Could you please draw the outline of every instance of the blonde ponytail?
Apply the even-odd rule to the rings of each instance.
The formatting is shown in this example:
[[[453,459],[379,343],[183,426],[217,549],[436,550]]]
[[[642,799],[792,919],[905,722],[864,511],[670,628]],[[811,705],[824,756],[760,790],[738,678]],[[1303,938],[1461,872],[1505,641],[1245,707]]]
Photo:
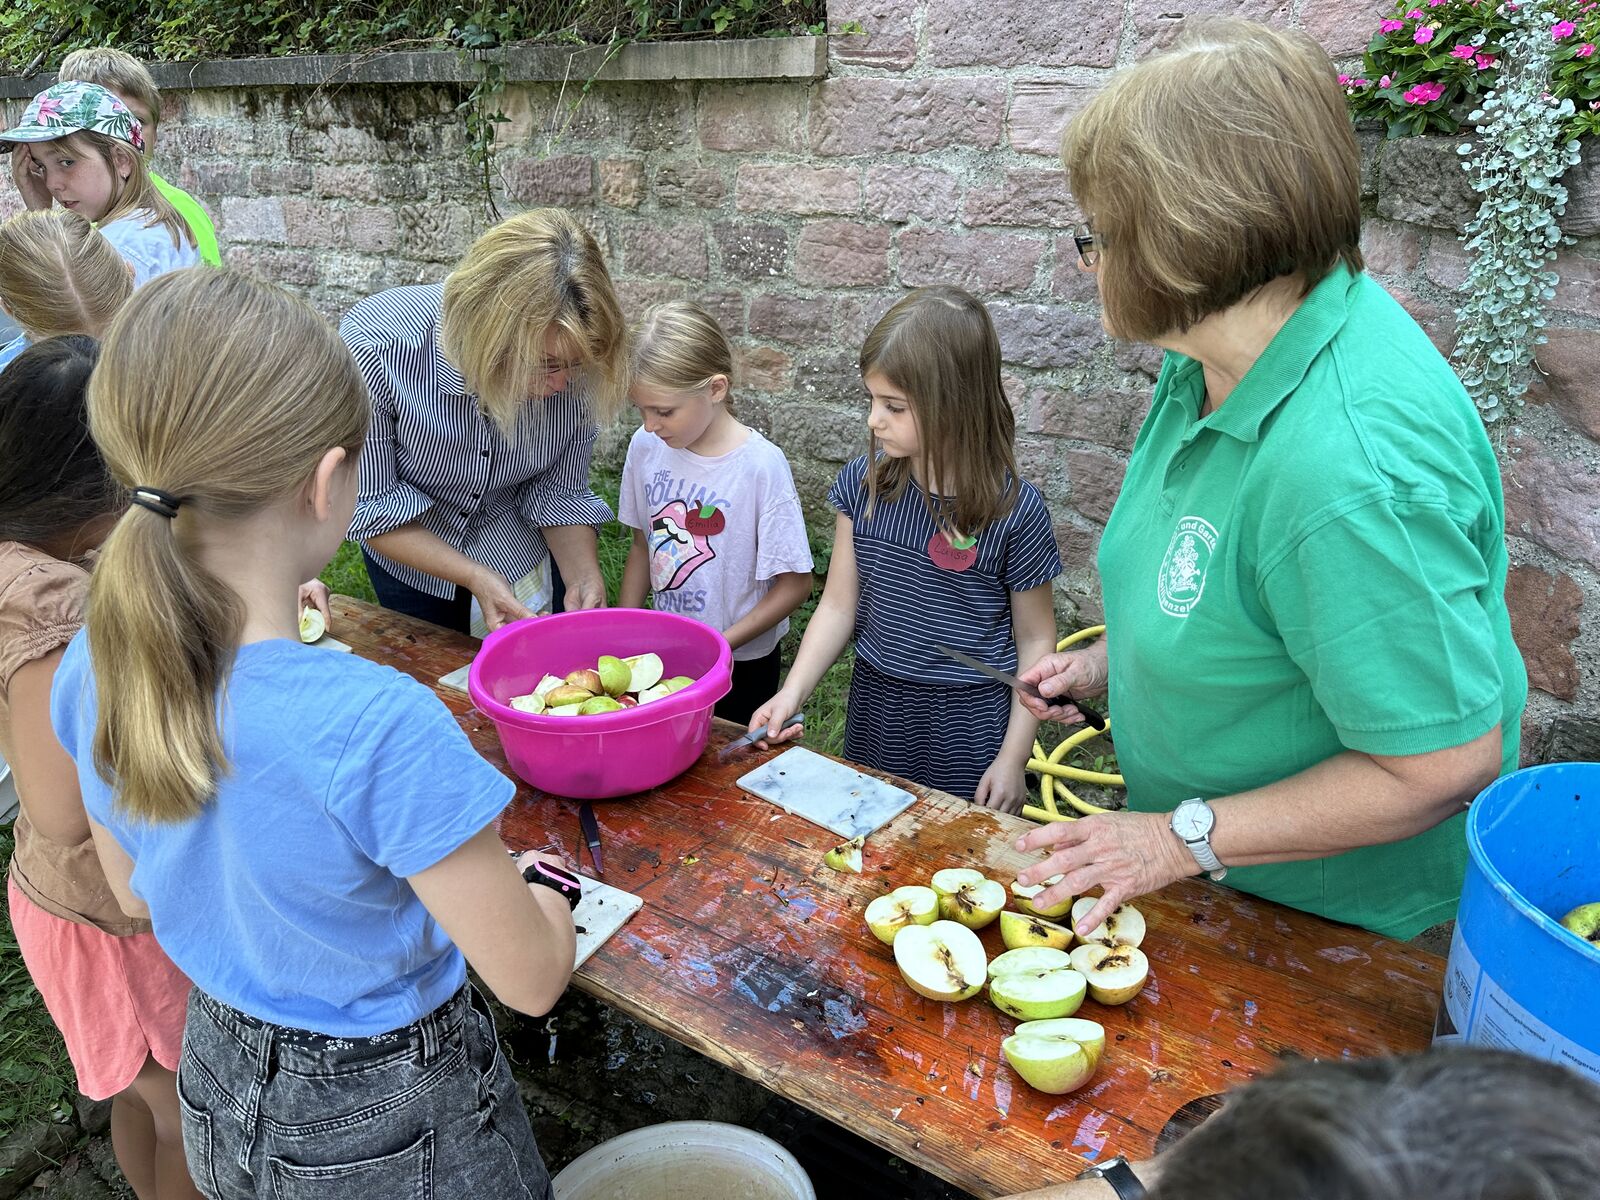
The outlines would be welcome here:
[[[133,294],[132,276],[124,259],[85,217],[69,210],[56,208],[19,213],[0,225],[0,301],[33,343],[72,333],[101,337],[119,308]]]
[[[87,625],[99,705],[94,746],[95,769],[115,788],[121,810],[154,823],[192,818],[211,799],[226,768],[217,710],[242,629],[245,609],[236,592],[205,569],[194,552],[198,540],[215,522],[236,520],[293,494],[307,482],[324,453],[335,446],[357,453],[367,431],[368,403],[361,376],[340,340],[309,306],[273,285],[230,270],[196,268],[165,274],[139,290],[113,322],[89,388],[90,426],[112,475],[126,488],[156,488],[178,500],[175,518],[134,504],[123,515],[104,544],[91,583]]]

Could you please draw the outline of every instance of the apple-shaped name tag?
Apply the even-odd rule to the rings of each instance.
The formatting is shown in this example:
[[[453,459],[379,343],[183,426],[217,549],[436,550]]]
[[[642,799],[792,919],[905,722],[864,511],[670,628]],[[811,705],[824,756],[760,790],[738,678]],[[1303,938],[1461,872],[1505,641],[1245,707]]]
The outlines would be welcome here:
[[[707,504],[686,515],[684,524],[689,534],[710,537],[722,533],[725,527],[725,515],[721,509],[713,505]]]
[[[935,531],[929,541],[927,549],[931,561],[941,569],[954,572],[965,572],[977,561],[976,537],[970,536],[951,537],[943,531]]]

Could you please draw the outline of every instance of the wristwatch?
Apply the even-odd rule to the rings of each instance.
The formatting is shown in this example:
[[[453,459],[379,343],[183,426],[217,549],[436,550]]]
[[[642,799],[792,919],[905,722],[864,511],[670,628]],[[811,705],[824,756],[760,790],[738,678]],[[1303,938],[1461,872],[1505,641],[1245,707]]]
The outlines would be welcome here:
[[[1227,869],[1211,849],[1210,835],[1215,823],[1215,813],[1204,799],[1196,797],[1185,800],[1173,811],[1169,823],[1172,830],[1186,845],[1195,860],[1211,880],[1220,881],[1227,875]]]
[[[575,910],[581,901],[582,893],[581,880],[572,873],[541,860],[534,860],[521,870],[522,876],[527,884],[544,886],[557,892],[565,898],[571,910]]]
[[[1077,1176],[1075,1180],[1102,1179],[1112,1186],[1120,1200],[1142,1200],[1146,1195],[1146,1190],[1124,1157],[1118,1156],[1106,1162],[1090,1167]]]

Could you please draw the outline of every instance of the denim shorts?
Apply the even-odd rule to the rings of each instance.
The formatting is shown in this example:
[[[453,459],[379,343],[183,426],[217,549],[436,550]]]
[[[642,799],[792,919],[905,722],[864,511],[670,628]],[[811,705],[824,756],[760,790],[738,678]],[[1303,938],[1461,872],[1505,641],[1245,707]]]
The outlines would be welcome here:
[[[552,1187],[486,1003],[469,983],[433,1012],[406,1027],[368,1038],[340,1038],[263,1023],[194,989],[189,1001],[178,1084],[186,1158],[194,1183],[211,1200],[552,1200]]]

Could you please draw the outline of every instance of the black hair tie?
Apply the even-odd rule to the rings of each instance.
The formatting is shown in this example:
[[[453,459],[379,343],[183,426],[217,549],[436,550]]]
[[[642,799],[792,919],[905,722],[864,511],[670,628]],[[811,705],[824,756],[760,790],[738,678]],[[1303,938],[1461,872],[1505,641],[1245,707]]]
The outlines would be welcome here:
[[[149,487],[137,487],[132,490],[131,502],[169,520],[177,516],[182,499],[160,489]]]

